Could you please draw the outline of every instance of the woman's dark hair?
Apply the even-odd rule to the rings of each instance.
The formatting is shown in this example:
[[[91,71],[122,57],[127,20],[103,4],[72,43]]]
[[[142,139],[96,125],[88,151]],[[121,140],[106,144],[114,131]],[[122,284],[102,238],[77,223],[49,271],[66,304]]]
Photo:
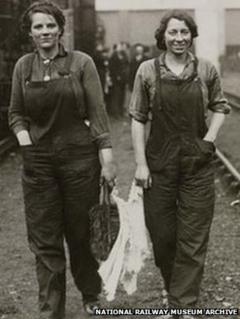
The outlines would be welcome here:
[[[173,18],[185,22],[191,33],[191,36],[192,40],[199,35],[198,34],[197,26],[194,20],[186,11],[182,10],[171,10],[166,13],[161,19],[159,28],[155,31],[155,35],[156,43],[157,47],[161,50],[166,50],[166,47],[164,39],[164,35],[168,25],[168,22]]]
[[[29,32],[31,28],[32,21],[31,18],[34,13],[42,13],[50,15],[54,17],[61,31],[60,36],[62,36],[64,32],[65,22],[65,18],[61,9],[54,3],[50,1],[44,0],[46,1],[39,1],[35,2],[29,6],[23,14],[22,17],[21,21],[22,27],[23,32]]]

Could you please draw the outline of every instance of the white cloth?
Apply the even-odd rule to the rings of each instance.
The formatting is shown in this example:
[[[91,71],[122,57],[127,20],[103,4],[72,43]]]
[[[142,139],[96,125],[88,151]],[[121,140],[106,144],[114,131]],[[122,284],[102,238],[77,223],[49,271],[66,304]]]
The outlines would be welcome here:
[[[147,233],[145,225],[143,206],[142,189],[133,183],[129,195],[128,202],[125,201],[118,196],[116,191],[113,192],[112,196],[118,207],[120,220],[120,230],[116,241],[111,251],[107,260],[102,263],[99,269],[99,273],[103,282],[103,287],[107,300],[110,301],[115,298],[116,290],[120,282],[125,290],[129,295],[136,291],[137,287],[137,276],[144,265],[145,260],[149,256],[150,252],[148,245]]]

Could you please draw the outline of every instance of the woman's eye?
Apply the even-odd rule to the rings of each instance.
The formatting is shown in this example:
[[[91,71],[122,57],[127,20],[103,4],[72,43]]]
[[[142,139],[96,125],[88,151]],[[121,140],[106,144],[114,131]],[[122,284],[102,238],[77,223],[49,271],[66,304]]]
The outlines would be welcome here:
[[[50,29],[54,29],[57,25],[54,23],[49,23],[51,24],[47,24],[46,27],[46,28]],[[36,25],[35,26],[34,24],[33,29],[39,30],[43,28],[44,26],[40,24]]]
[[[56,26],[56,24],[52,23],[50,24],[48,24],[48,28],[55,28]]]
[[[34,24],[33,29],[41,29],[42,27],[42,25],[35,25]]]

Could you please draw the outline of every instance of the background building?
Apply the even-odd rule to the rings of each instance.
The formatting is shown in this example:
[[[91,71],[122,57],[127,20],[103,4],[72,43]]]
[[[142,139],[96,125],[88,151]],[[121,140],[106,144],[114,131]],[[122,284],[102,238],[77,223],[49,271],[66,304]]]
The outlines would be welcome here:
[[[155,45],[153,34],[162,16],[166,10],[176,8],[185,9],[196,18],[199,28],[200,35],[196,42],[197,51],[198,55],[206,57],[212,60],[217,64],[219,57],[226,53],[231,54],[240,50],[240,1],[238,0],[140,0],[96,0],[96,7],[99,24],[103,25],[106,31],[105,41],[107,46],[111,48],[114,43],[121,41],[125,41],[131,44],[141,42],[147,45]]]

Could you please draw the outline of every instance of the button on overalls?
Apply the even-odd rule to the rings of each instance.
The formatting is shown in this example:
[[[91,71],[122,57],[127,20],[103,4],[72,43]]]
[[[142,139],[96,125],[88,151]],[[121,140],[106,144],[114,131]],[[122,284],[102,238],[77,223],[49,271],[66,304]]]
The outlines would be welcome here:
[[[203,271],[209,233],[213,215],[214,203],[214,174],[211,161],[214,153],[214,144],[202,140],[207,130],[205,122],[203,105],[196,60],[193,75],[187,79],[181,80],[161,78],[159,60],[155,58],[156,82],[156,97],[152,112],[153,112],[152,125],[146,148],[146,155],[153,182],[151,188],[144,191],[144,199],[146,224],[150,232],[156,265],[160,268],[169,296],[170,307],[191,307],[195,306],[199,293],[199,289]]]
[[[28,80],[25,96],[25,110],[29,118],[34,124],[35,129],[30,129],[33,145],[22,147],[23,159],[23,173],[22,178],[29,245],[36,258],[36,266],[39,289],[39,298],[40,318],[55,319],[64,319],[65,305],[65,271],[66,265],[64,249],[64,236],[69,248],[71,271],[77,287],[82,293],[83,298],[90,300],[96,298],[101,289],[101,280],[97,272],[98,264],[91,254],[89,246],[89,229],[88,210],[98,202],[99,194],[100,162],[99,163],[97,146],[93,143],[89,128],[85,123],[76,106],[76,98],[74,89],[78,80],[70,71],[71,54],[68,55],[64,69],[59,78],[41,82],[34,82]],[[37,140],[35,135],[41,136]]]

